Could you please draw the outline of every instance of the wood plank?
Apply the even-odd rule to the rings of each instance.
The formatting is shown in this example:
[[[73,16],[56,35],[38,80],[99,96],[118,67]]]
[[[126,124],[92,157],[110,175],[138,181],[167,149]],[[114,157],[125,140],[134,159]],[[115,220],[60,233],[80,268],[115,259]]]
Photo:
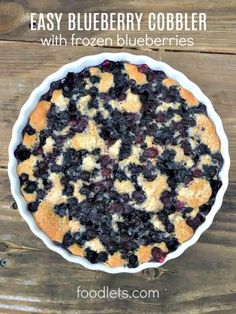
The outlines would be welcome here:
[[[56,35],[60,32],[34,31],[29,30],[30,14],[32,12],[40,13],[57,12],[61,13],[76,12],[84,13],[91,12],[120,12],[143,13],[143,21],[141,31],[129,31],[130,38],[143,37],[146,32],[150,38],[162,37],[160,38],[180,36],[179,37],[193,37],[195,45],[191,47],[184,47],[173,45],[164,44],[161,48],[166,49],[188,51],[206,51],[232,53],[236,53],[236,23],[235,18],[236,0],[223,1],[215,0],[207,1],[203,0],[195,1],[187,0],[179,1],[163,0],[159,1],[151,0],[147,2],[141,1],[132,1],[120,0],[118,5],[117,1],[103,0],[93,1],[95,0],[79,1],[79,7],[77,1],[70,0],[66,2],[66,5],[62,2],[55,0],[48,1],[46,0],[36,1],[17,0],[13,2],[4,2],[0,4],[1,8],[0,12],[1,16],[0,21],[0,39],[6,40],[29,41],[40,41],[40,37],[49,37],[52,33]],[[162,13],[171,12],[171,13],[182,12],[187,13],[198,12],[203,12],[207,14],[207,31],[178,31],[174,32],[168,31],[148,31],[148,16],[149,12]],[[116,37],[117,31],[75,31],[76,37],[93,37],[112,38],[113,46],[117,46]],[[64,13],[62,21],[62,35],[69,39],[73,31],[69,32],[67,26],[67,18]],[[149,48],[160,49],[152,44]],[[122,36],[127,32],[119,31]]]
[[[235,248],[236,234],[236,215],[234,209],[236,201],[235,189],[236,183],[231,183],[225,197],[224,204],[216,216],[212,226],[203,234],[197,244],[190,248],[178,259],[170,261],[160,269],[149,269],[137,274],[127,274],[111,275],[96,271],[90,271],[81,266],[67,262],[62,257],[46,248],[42,241],[33,235],[27,225],[20,216],[17,210],[13,210],[10,205],[12,200],[9,190],[6,170],[1,170],[0,201],[0,258],[6,258],[8,265],[4,268],[0,268],[0,312],[6,313],[29,312],[59,313],[94,313],[95,308],[97,313],[205,313],[209,312],[220,313],[234,313],[236,309],[235,287],[236,277],[235,266],[236,252]],[[130,292],[135,289],[158,289],[160,294],[159,298],[118,300],[114,299],[87,299],[77,298],[76,292],[77,286],[88,291],[94,289],[99,290],[108,285],[109,289],[126,289]]]
[[[64,64],[73,61],[82,56],[91,54],[91,48],[61,47],[52,47],[42,48],[38,43],[0,42],[0,46],[1,52],[0,59],[2,75],[4,79],[0,81],[1,98],[0,103],[0,142],[2,146],[2,155],[0,159],[0,167],[6,167],[8,158],[7,153],[7,148],[10,140],[12,127],[18,115],[20,109],[34,88],[38,86],[44,78],[55,71]],[[236,56],[232,55],[226,55],[174,52],[176,53],[152,51],[145,53],[154,58],[168,63],[179,70],[183,72],[191,79],[200,86],[205,93],[209,96],[222,119],[230,141],[230,150],[232,161],[230,176],[231,180],[236,179],[236,166],[235,162],[236,150],[236,127],[235,122],[236,113],[234,109],[236,96],[235,81],[231,78],[236,76]],[[96,53],[104,52],[105,48],[96,49]],[[114,53],[120,49],[113,49]],[[132,53],[134,50],[126,50]],[[137,53],[142,54],[139,50]]]

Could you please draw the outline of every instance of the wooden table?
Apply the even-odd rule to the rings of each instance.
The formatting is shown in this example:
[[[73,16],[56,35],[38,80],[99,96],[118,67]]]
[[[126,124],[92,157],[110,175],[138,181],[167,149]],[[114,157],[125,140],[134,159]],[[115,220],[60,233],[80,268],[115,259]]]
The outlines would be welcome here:
[[[236,112],[234,108],[236,100],[236,1],[205,0],[195,1],[153,1],[108,1],[91,0],[81,1],[34,0],[30,1],[19,0],[9,3],[5,1],[0,3],[0,57],[1,69],[0,92],[0,143],[1,147],[0,166],[1,181],[0,186],[0,259],[6,259],[6,267],[0,267],[0,312],[5,313],[125,313],[236,313],[236,192]],[[10,140],[12,127],[23,104],[31,92],[44,78],[64,64],[83,56],[105,51],[127,51],[136,54],[145,54],[168,63],[183,72],[192,80],[197,83],[210,98],[223,121],[226,132],[229,138],[231,159],[230,184],[220,211],[216,216],[213,224],[201,237],[198,243],[189,249],[177,259],[169,262],[159,269],[151,269],[135,274],[126,274],[112,275],[96,271],[90,271],[78,265],[67,262],[62,257],[46,248],[42,241],[34,236],[16,209],[12,208],[13,199],[10,192],[7,170],[7,148]],[[28,28],[30,12],[52,12],[58,12],[109,12],[207,12],[207,32],[191,32],[187,34],[195,40],[195,47],[169,47],[142,49],[83,47],[42,47],[39,41],[40,36],[46,36],[41,32],[33,32]],[[160,293],[159,298],[153,299],[78,299],[76,293],[77,285],[84,289],[100,289],[107,285],[111,289],[158,289]],[[111,32],[94,32],[89,36],[116,36]],[[133,34],[142,36],[145,30]],[[63,31],[64,36],[70,36],[67,32]],[[162,32],[161,36],[170,35]]]

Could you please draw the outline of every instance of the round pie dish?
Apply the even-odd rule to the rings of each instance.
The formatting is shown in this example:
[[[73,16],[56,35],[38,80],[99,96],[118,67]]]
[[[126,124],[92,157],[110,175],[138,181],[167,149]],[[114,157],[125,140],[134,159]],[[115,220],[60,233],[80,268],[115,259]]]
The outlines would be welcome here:
[[[9,146],[9,165],[8,165],[8,173],[9,173],[11,191],[18,206],[20,213],[28,224],[33,233],[41,239],[46,244],[47,247],[60,254],[69,261],[78,263],[89,269],[101,270],[109,273],[120,273],[120,272],[134,273],[146,268],[162,266],[166,261],[177,257],[185,251],[185,249],[194,244],[203,232],[210,226],[213,220],[214,216],[221,206],[228,183],[228,173],[230,164],[229,153],[228,153],[228,141],[224,131],[222,123],[210,101],[202,92],[200,88],[190,81],[186,76],[170,67],[170,66],[162,62],[159,62],[145,56],[136,56],[127,53],[105,53],[92,56],[84,57],[74,62],[67,64],[44,80],[42,84],[34,90],[21,110],[18,118],[13,128],[12,138]],[[85,170],[91,168],[92,161],[98,167],[97,164],[104,166],[103,168],[93,168],[97,170],[97,172],[101,173],[99,179],[113,185],[107,193],[107,186],[105,190],[100,188],[100,193],[116,197],[120,197],[122,200],[124,195],[124,199],[121,204],[132,204],[132,206],[120,205],[120,199],[115,204],[113,198],[107,203],[111,211],[121,210],[121,207],[130,213],[127,216],[125,212],[122,212],[122,215],[112,214],[109,213],[110,216],[118,218],[121,220],[116,221],[116,228],[123,225],[122,234],[119,235],[118,229],[118,237],[123,241],[122,234],[125,234],[126,238],[125,246],[127,246],[129,242],[129,239],[126,239],[128,234],[125,229],[129,224],[123,224],[124,218],[129,220],[127,217],[131,217],[134,214],[130,212],[134,209],[135,213],[142,212],[141,210],[148,211],[147,215],[143,218],[143,214],[141,220],[135,220],[140,222],[152,219],[151,221],[156,228],[163,228],[163,224],[165,225],[163,233],[170,234],[172,232],[173,225],[165,222],[165,217],[162,216],[162,223],[160,227],[159,220],[153,220],[153,213],[149,213],[149,211],[154,211],[154,214],[163,208],[170,206],[165,204],[166,197],[163,196],[170,193],[168,190],[170,188],[172,183],[166,183],[166,175],[156,174],[153,178],[149,176],[154,176],[151,174],[156,157],[160,154],[162,156],[167,155],[170,156],[165,158],[173,158],[171,156],[173,154],[173,146],[171,146],[169,142],[162,152],[162,146],[167,144],[165,141],[163,145],[158,145],[164,141],[159,142],[159,138],[154,145],[154,139],[149,148],[150,138],[155,139],[145,132],[145,144],[140,136],[135,133],[138,125],[141,125],[144,131],[147,129],[145,125],[146,120],[146,112],[144,121],[140,120],[144,114],[139,112],[143,105],[140,103],[141,96],[138,99],[136,95],[146,83],[145,67],[147,67],[161,77],[163,72],[162,85],[165,85],[165,91],[172,88],[178,90],[178,95],[182,96],[179,99],[185,99],[184,102],[189,102],[191,108],[197,106],[204,108],[209,119],[201,111],[195,109],[193,116],[194,118],[190,119],[187,118],[190,124],[187,126],[192,130],[195,130],[194,136],[202,138],[208,146],[213,148],[213,151],[217,152],[217,159],[215,152],[212,161],[215,157],[217,161],[220,154],[220,167],[218,161],[213,162],[217,164],[219,172],[217,178],[220,183],[217,189],[208,211],[204,216],[204,221],[199,222],[196,228],[191,225],[192,217],[189,218],[188,214],[182,217],[180,213],[172,217],[175,219],[172,221],[175,227],[174,231],[178,240],[182,238],[182,241],[177,241],[178,245],[174,250],[169,249],[169,243],[166,236],[168,249],[166,249],[166,245],[164,245],[164,249],[158,245],[153,247],[148,251],[152,252],[152,256],[157,256],[154,261],[148,261],[147,263],[145,259],[147,245],[142,245],[145,251],[140,251],[141,245],[138,248],[142,255],[138,256],[142,262],[137,264],[137,256],[135,254],[126,253],[129,264],[133,263],[132,265],[127,267],[125,264],[115,265],[113,266],[98,262],[98,255],[101,260],[110,256],[111,259],[114,253],[107,255],[107,252],[102,251],[101,254],[97,251],[97,247],[93,245],[97,245],[98,242],[100,247],[104,247],[99,239],[91,237],[95,242],[89,242],[87,238],[86,246],[88,242],[90,246],[84,249],[87,252],[86,258],[84,256],[76,256],[83,254],[79,250],[79,254],[74,254],[73,250],[76,248],[78,253],[78,244],[82,241],[80,237],[80,232],[71,231],[72,229],[66,230],[66,233],[69,233],[69,238],[71,233],[77,234],[78,242],[75,243],[75,240],[68,239],[68,234],[66,240],[72,245],[68,247],[69,250],[64,249],[60,244],[60,241],[54,240],[62,236],[56,231],[50,230],[50,221],[46,220],[48,216],[51,220],[52,225],[54,222],[57,224],[58,219],[66,220],[67,225],[72,225],[71,222],[73,222],[73,229],[76,224],[73,215],[70,215],[70,223],[64,212],[68,212],[70,204],[74,204],[75,198],[66,196],[66,203],[58,204],[56,203],[53,209],[55,213],[48,215],[48,209],[43,204],[49,204],[44,202],[46,197],[41,192],[40,201],[38,201],[37,206],[42,209],[38,210],[32,207],[37,201],[32,201],[32,192],[35,192],[36,186],[43,185],[45,190],[46,183],[38,183],[44,177],[35,180],[39,180],[34,182],[29,179],[29,172],[26,174],[28,170],[26,168],[29,167],[28,164],[22,162],[30,156],[29,150],[25,148],[25,145],[29,145],[29,140],[34,138],[35,141],[38,141],[37,137],[38,131],[41,132],[45,126],[43,126],[43,120],[40,120],[41,111],[38,111],[39,100],[44,105],[44,108],[48,108],[49,104],[52,104],[51,107],[56,105],[57,107],[58,97],[60,97],[58,88],[56,91],[55,88],[50,96],[51,103],[43,98],[46,93],[46,96],[52,85],[66,77],[71,80],[71,76],[68,73],[79,73],[85,69],[89,69],[90,73],[83,74],[83,78],[88,82],[90,94],[86,93],[86,96],[82,97],[84,99],[87,97],[93,96],[95,90],[95,95],[98,90],[102,91],[102,96],[104,96],[107,91],[107,83],[109,86],[109,89],[114,89],[109,92],[110,94],[114,95],[115,92],[113,91],[115,89],[113,88],[114,84],[106,78],[112,78],[113,81],[113,74],[110,74],[108,70],[102,71],[98,67],[105,62],[105,66],[110,65],[110,62],[117,63],[119,67],[121,67],[119,64],[123,63],[122,68],[124,73],[124,66],[127,73],[125,74],[127,78],[128,73],[129,81],[128,83],[124,81],[124,83],[130,86],[128,90],[126,89],[125,95],[119,95],[118,102],[115,102],[114,97],[109,98],[109,101],[106,100],[106,112],[103,110],[105,116],[108,115],[108,112],[112,112],[113,118],[115,110],[117,119],[123,119],[120,110],[129,119],[125,120],[136,125],[133,127],[132,132],[137,135],[133,140],[136,144],[131,146],[131,150],[133,152],[135,147],[136,151],[143,152],[138,155],[140,160],[145,164],[140,165],[140,161],[137,163],[141,173],[135,177],[132,171],[137,170],[137,165],[130,164],[130,161],[127,167],[130,167],[130,178],[128,178],[126,173],[119,170],[119,177],[118,177],[118,168],[126,158],[128,160],[131,153],[127,155],[127,144],[124,133],[122,140],[117,138],[114,139],[113,137],[109,144],[106,144],[112,154],[112,162],[110,162],[110,156],[107,157],[103,151],[102,157],[101,154],[95,145],[93,148],[93,140],[91,141],[91,137],[87,137],[82,134],[84,130],[94,129],[94,127],[89,119],[90,122],[85,121],[85,115],[79,115],[79,130],[76,122],[72,118],[68,118],[69,127],[68,125],[65,128],[69,128],[70,132],[73,135],[73,138],[69,140],[70,146],[68,149],[67,146],[63,146],[63,166],[60,169],[66,169],[67,172],[68,168],[65,168],[66,165],[72,161],[68,161],[68,159],[78,158],[76,154],[83,151],[81,166],[82,168],[86,166]],[[191,167],[191,178],[189,179],[184,178],[187,175],[183,171],[182,179],[185,185],[182,185],[179,182],[176,187],[176,183],[174,183],[174,192],[172,193],[171,199],[175,200],[174,206],[176,207],[175,211],[185,210],[187,214],[189,212],[189,208],[192,211],[195,207],[200,207],[209,200],[213,190],[207,180],[201,178],[202,172],[193,165],[202,163],[198,161],[193,162],[190,157],[186,157],[189,154],[187,148],[183,147],[184,159],[183,154],[176,150],[174,151],[175,160],[177,160],[178,167],[184,160],[185,165],[191,163],[185,167]],[[82,200],[78,202],[81,204],[85,202],[85,216],[86,214],[86,206],[91,203],[85,201],[90,198],[91,193],[86,190],[88,185],[86,182],[90,182],[86,176],[90,175],[88,171],[81,170],[79,179],[81,183],[83,181],[83,186],[79,187],[79,192],[77,194]],[[175,109],[176,101],[167,100],[171,98],[166,97],[166,102],[161,102],[158,105],[160,108],[173,107],[168,112],[172,111],[171,115],[174,116],[173,121],[171,120],[172,129],[181,125],[180,120],[186,118],[181,117],[177,114],[179,103]],[[100,121],[101,131],[98,137],[100,142],[107,143],[108,140],[110,140],[109,129],[104,131],[104,125],[107,120],[99,118],[96,114],[95,118],[92,116],[92,121]],[[72,178],[71,181],[64,184],[64,191],[69,186],[71,188],[66,190],[62,194],[70,195],[72,191],[72,197],[75,186]],[[162,123],[165,119],[163,118],[163,112],[155,111],[155,120],[157,116],[157,123]],[[77,107],[79,106],[79,111],[81,114],[82,106],[89,106],[87,103],[75,102]],[[101,104],[92,103],[90,113],[95,110],[94,108],[100,108]],[[35,155],[43,154],[44,156],[49,154],[41,151],[45,149],[40,148],[39,152],[33,153],[33,157],[35,159]],[[113,163],[118,158],[119,162],[116,163],[116,170],[113,169],[115,167],[114,164],[112,170],[106,164]],[[101,182],[95,178],[91,187],[99,188],[96,184]],[[112,176],[115,172],[114,181],[110,179],[105,179],[101,177],[109,177],[112,171]],[[64,134],[59,132],[58,129],[52,131],[62,138]],[[38,158],[37,165],[41,162],[40,170],[42,174],[42,164],[49,159],[46,158],[43,163]],[[104,208],[101,208],[100,215],[102,219],[104,218]],[[115,152],[119,146],[120,155],[114,157]],[[79,223],[84,220],[85,222],[81,224],[85,224],[86,228],[88,228],[86,224],[86,217],[82,217]],[[58,116],[58,111],[54,108],[54,113],[50,113],[50,118],[53,114]],[[27,135],[23,137],[23,140],[26,144],[22,146],[22,132]],[[182,218],[187,216],[190,226],[186,224],[186,221]],[[58,172],[61,173],[62,170],[46,170],[51,172]],[[198,151],[201,143],[194,144]],[[94,204],[104,204],[100,197],[100,203],[96,201]],[[143,230],[145,241],[147,242],[147,235]],[[64,178],[64,182],[67,175],[59,178],[59,182]],[[49,191],[52,189],[51,183],[47,186]],[[140,236],[138,235],[137,230],[134,236],[138,239]],[[61,101],[59,106],[68,106],[65,102],[61,105]],[[97,86],[96,88],[91,87],[91,82]],[[61,112],[66,112],[59,108],[59,115],[61,115]],[[19,165],[24,170],[19,173]],[[182,134],[184,131],[181,128],[178,134]],[[54,165],[54,169],[58,168],[60,164]],[[199,203],[199,198],[202,199],[207,198],[205,202],[201,200]],[[118,73],[121,70],[116,68],[115,73]],[[202,153],[198,153],[202,161]],[[156,124],[150,124],[149,129]],[[158,194],[149,191],[159,191]],[[172,173],[177,173],[179,168],[176,168],[177,172],[172,171]],[[194,129],[195,124],[198,123],[197,128]],[[163,133],[156,136],[163,137]],[[49,193],[50,197],[56,194]],[[213,123],[209,126],[210,119]],[[121,166],[127,171],[126,166]],[[68,200],[74,201],[70,203],[67,203]],[[138,89],[134,81],[139,85]],[[175,138],[175,130],[172,130]],[[28,206],[31,205],[31,213]],[[45,213],[45,217],[42,217],[42,213]],[[184,109],[186,104],[181,105]],[[150,108],[142,109],[148,111]],[[69,158],[67,152],[70,150]],[[164,169],[160,168],[158,173]],[[152,81],[149,74],[149,81]],[[104,102],[101,102],[105,109]],[[64,201],[64,196],[60,198]],[[100,222],[95,223],[100,226]],[[122,146],[124,141],[125,148]],[[122,260],[125,258],[123,253]],[[184,142],[181,140],[181,146]],[[121,150],[124,156],[121,156]],[[134,180],[134,186],[131,184]],[[56,212],[57,218],[54,217]],[[155,88],[155,84],[151,83]],[[46,178],[43,182],[47,182]],[[26,195],[28,199],[26,203]],[[111,60],[106,63],[106,60]],[[59,159],[59,156],[54,158]],[[173,167],[173,162],[170,167]],[[215,174],[212,175],[212,177],[215,177]],[[124,247],[124,252],[127,249]],[[108,118],[108,125],[110,123]],[[169,131],[168,127],[166,133]],[[24,188],[22,191],[22,184]],[[145,94],[145,88],[143,88]],[[18,159],[18,153],[20,154]],[[151,170],[147,173],[147,170]],[[56,174],[51,177],[55,177]],[[137,204],[142,204],[139,206]],[[64,243],[64,238],[62,244]],[[89,261],[90,258],[92,262]],[[91,224],[91,221],[88,221]]]

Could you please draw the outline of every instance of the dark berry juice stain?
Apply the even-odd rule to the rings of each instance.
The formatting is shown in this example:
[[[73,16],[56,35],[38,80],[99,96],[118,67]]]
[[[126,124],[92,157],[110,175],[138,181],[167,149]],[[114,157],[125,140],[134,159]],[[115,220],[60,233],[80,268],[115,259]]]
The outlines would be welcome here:
[[[137,251],[140,245],[152,245],[152,261],[163,263],[167,253],[158,248],[158,244],[164,242],[169,252],[175,251],[180,244],[175,237],[175,226],[171,223],[169,215],[178,212],[195,231],[203,222],[211,208],[221,184],[218,176],[223,163],[221,152],[211,153],[207,146],[199,141],[197,147],[193,149],[191,143],[192,139],[187,130],[196,125],[195,114],[206,114],[206,106],[200,103],[198,106],[188,107],[176,87],[166,88],[162,82],[166,77],[164,72],[151,70],[146,64],[138,65],[138,71],[146,75],[147,83],[140,85],[126,73],[124,63],[105,60],[99,67],[101,73],[108,72],[113,75],[114,85],[105,93],[99,93],[100,75],[91,75],[88,68],[79,73],[69,72],[65,78],[51,83],[49,90],[40,99],[52,103],[47,115],[46,128],[38,132],[28,122],[21,135],[38,136],[38,141],[32,149],[20,142],[15,151],[15,156],[19,164],[27,161],[31,156],[37,159],[33,171],[33,176],[27,173],[28,169],[20,174],[19,178],[22,191],[36,197],[35,201],[27,203],[29,212],[34,213],[53,187],[52,176],[60,175],[61,196],[65,199],[54,206],[54,213],[59,216],[79,221],[82,229],[74,232],[68,231],[64,236],[62,243],[55,243],[69,251],[70,245],[77,244],[84,249],[85,257],[92,263],[104,263],[109,259],[109,255],[120,252],[128,267],[134,268],[139,265]],[[193,209],[177,199],[177,189],[179,184],[188,185],[191,179],[204,177],[211,183],[212,195],[208,203],[201,206],[197,215],[193,218],[189,215]],[[70,148],[66,143],[76,135],[83,134],[88,128],[91,119],[96,125],[100,136],[109,148],[119,140],[120,144],[117,158],[104,153],[100,147],[95,147],[91,150]],[[164,207],[157,213],[145,211],[143,205],[148,197],[143,186],[140,186],[139,177],[142,176],[148,183],[154,180],[160,175],[167,175],[168,189],[162,192],[159,198]],[[141,104],[141,110],[135,113],[119,110],[112,105],[113,99],[122,102],[126,100],[128,90],[139,97]],[[61,90],[68,103],[64,108],[59,110],[51,101],[54,90]],[[176,155],[175,146],[181,147],[184,155],[193,161],[193,167],[188,168],[183,163],[175,161]],[[131,192],[125,191],[118,193],[115,188],[115,182],[129,181],[135,189]],[[85,96],[89,97],[88,110],[94,113],[90,116],[78,106],[78,101]],[[103,248],[98,252],[88,246],[88,242],[98,238]],[[86,157],[93,158],[95,165],[91,171],[84,168],[84,161]],[[212,165],[200,165],[201,156],[207,154],[212,158]],[[158,219],[164,227],[164,231],[159,230],[152,223],[153,218]],[[132,156],[134,147],[139,148],[138,163],[133,161]],[[50,138],[53,144],[52,150],[46,151],[44,146]],[[170,106],[165,110],[158,110],[163,103],[170,105],[178,103],[178,106]],[[147,144],[146,137],[153,138],[151,146]],[[125,166],[121,166],[128,158],[132,160]],[[181,116],[180,122],[174,119],[175,115]],[[79,193],[81,200],[76,197]]]

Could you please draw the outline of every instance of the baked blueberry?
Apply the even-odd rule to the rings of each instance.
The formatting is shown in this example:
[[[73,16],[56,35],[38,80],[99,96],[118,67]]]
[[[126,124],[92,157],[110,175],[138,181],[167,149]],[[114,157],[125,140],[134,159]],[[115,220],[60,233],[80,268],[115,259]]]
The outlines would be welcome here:
[[[64,203],[60,203],[62,204],[55,205],[54,208],[54,212],[60,216],[62,217],[67,215],[66,214],[68,213],[68,205]]]
[[[166,255],[166,253],[165,253],[158,247],[153,247],[152,249],[152,253],[151,251],[154,261],[161,263],[163,263],[165,259]]]
[[[30,152],[24,145],[20,144],[21,145],[18,145],[15,151],[15,157],[16,157],[19,162],[20,160],[20,162],[25,160],[29,158],[31,153]]]
[[[27,193],[31,193],[35,192],[35,191],[37,188],[37,183],[33,181],[28,181],[24,189],[25,192]]]
[[[34,212],[36,212],[38,208],[38,202],[35,201],[35,202],[28,203],[28,210],[33,213]]]
[[[25,173],[22,173],[20,176],[20,182],[22,186],[26,181],[28,181],[29,177],[29,175]]]
[[[137,256],[133,254],[129,254],[128,257],[128,267],[133,268],[137,267],[138,265],[138,260]]]
[[[111,267],[125,266],[133,268],[138,267],[140,263],[154,261],[163,263],[168,253],[176,250],[180,244],[190,239],[196,230],[204,221],[214,203],[216,195],[222,184],[218,175],[224,162],[220,151],[220,142],[213,123],[207,115],[206,107],[197,100],[191,93],[169,78],[161,71],[154,71],[145,64],[137,66],[126,62],[117,62],[105,60],[102,64],[84,69],[81,73],[70,72],[62,79],[52,83],[47,93],[43,95],[28,120],[22,133],[22,140],[15,150],[15,154],[18,164],[17,169],[23,195],[36,223],[52,241],[72,254],[82,256],[92,263],[104,263]]]

